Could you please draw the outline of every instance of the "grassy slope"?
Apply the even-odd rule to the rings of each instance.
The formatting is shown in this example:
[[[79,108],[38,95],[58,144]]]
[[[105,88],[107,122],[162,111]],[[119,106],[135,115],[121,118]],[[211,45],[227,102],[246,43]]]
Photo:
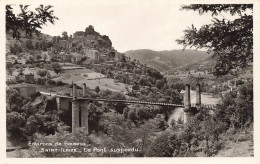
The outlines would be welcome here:
[[[145,49],[141,49],[139,50],[133,50],[125,52],[126,56],[139,60],[142,63],[154,68],[159,71],[166,71],[176,67],[188,65],[192,64],[197,63],[196,65],[199,65],[204,62],[208,60],[210,60],[210,55],[208,54],[204,51],[186,50],[182,51],[182,50],[161,51],[156,51]]]
[[[237,131],[237,133],[233,134],[225,134],[221,136],[223,142],[223,146],[224,146],[218,153],[216,156],[217,157],[253,157],[254,155],[254,134],[253,125],[251,125],[243,131]]]

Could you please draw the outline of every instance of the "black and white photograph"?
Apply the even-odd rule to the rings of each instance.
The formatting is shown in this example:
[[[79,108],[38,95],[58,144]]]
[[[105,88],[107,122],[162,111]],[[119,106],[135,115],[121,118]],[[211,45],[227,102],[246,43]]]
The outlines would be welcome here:
[[[255,157],[256,138],[255,133],[256,108],[253,103],[257,101],[255,95],[255,59],[255,17],[255,7],[258,3],[243,1],[239,3],[235,1],[216,3],[212,1],[208,3],[188,1],[183,2],[166,0],[160,1],[153,0],[115,1],[100,0],[96,1],[89,0],[59,1],[25,1],[4,2],[1,6],[5,12],[2,43],[4,78],[2,87],[4,92],[3,110],[5,126],[0,125],[3,130],[6,158],[55,158],[126,157],[142,158],[157,157],[177,158],[241,157]]]

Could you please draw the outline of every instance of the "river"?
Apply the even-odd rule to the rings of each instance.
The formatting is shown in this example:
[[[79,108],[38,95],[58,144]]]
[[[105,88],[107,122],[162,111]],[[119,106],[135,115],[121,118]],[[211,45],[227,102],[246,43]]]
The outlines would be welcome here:
[[[181,117],[182,119],[184,115],[183,107],[178,107],[176,108],[175,108],[170,116],[169,117],[168,122],[169,126],[170,124],[172,120],[172,119],[176,121]],[[213,96],[206,94],[201,94],[201,103],[204,104],[214,104],[214,105],[218,103],[219,99],[213,97]],[[191,89],[190,95],[191,93],[191,103],[194,104],[196,103],[196,91],[192,90]]]

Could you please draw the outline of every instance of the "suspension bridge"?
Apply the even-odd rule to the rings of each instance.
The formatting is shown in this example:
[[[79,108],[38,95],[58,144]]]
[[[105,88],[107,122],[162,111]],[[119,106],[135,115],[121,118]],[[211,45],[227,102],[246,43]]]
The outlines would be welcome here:
[[[188,83],[185,87],[184,99],[184,103],[182,104],[167,103],[159,102],[142,101],[134,100],[118,100],[114,99],[94,98],[87,98],[86,95],[86,85],[84,82],[83,86],[83,90],[82,97],[77,97],[77,93],[76,84],[72,84],[72,96],[59,95],[59,94],[52,93],[40,92],[42,95],[47,96],[52,96],[56,97],[57,104],[58,110],[64,110],[69,108],[70,103],[67,102],[71,102],[72,112],[72,133],[76,133],[75,132],[78,127],[85,127],[88,133],[88,113],[87,104],[91,101],[99,101],[116,103],[135,104],[151,105],[162,106],[169,106],[174,108],[177,107],[183,107],[184,109],[184,123],[187,123],[194,114],[194,110],[196,113],[197,107],[202,107],[215,108],[215,105],[205,104],[201,104],[201,91],[200,86],[198,83],[196,86],[196,102],[195,104],[191,104],[190,90],[190,86]]]

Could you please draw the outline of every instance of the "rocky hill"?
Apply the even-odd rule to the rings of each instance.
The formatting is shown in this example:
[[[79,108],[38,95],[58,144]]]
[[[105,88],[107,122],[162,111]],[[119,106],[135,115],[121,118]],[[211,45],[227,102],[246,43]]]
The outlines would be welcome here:
[[[108,36],[104,35],[102,35],[94,30],[94,28],[92,25],[88,25],[90,26],[86,27],[85,31],[76,31],[73,35],[73,44],[77,46],[79,46],[79,45],[84,47],[88,47],[88,48],[97,50],[100,52],[106,53],[112,49],[112,43]]]

